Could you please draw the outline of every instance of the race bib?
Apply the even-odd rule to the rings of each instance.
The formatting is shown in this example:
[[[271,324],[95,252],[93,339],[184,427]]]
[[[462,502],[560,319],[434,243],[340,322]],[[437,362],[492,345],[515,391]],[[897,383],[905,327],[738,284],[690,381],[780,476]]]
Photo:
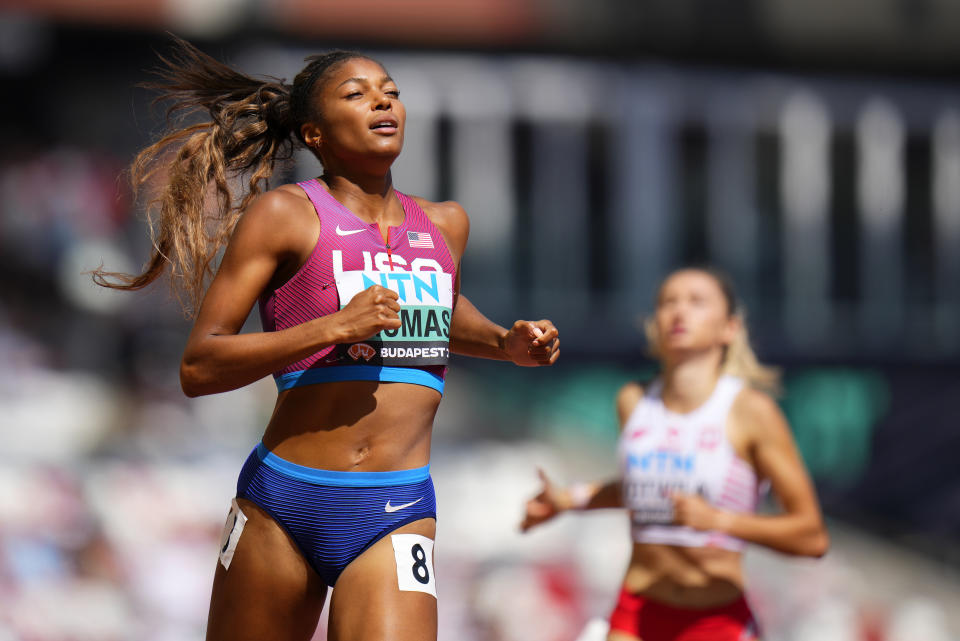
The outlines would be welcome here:
[[[682,483],[659,482],[652,480],[631,480],[625,482],[622,490],[624,497],[624,504],[630,507],[633,524],[668,524],[673,522],[674,517],[673,502],[670,497],[671,491],[681,491],[685,489]]]
[[[434,576],[433,553],[434,541],[430,538],[415,534],[396,534],[391,536],[395,557],[399,590],[424,592],[437,598],[436,583]]]
[[[621,491],[624,505],[631,511],[634,524],[671,524],[674,519],[674,508],[672,495],[678,493],[703,495],[706,489],[697,477],[698,467],[698,460],[695,454],[662,449],[653,449],[648,451],[629,453],[625,458]]]
[[[401,328],[393,330],[384,330],[365,341],[339,346],[347,360],[362,364],[390,366],[414,366],[445,365],[449,358],[449,338],[453,301],[452,275],[443,272],[429,271],[414,272],[404,271],[349,271],[340,273],[336,282],[341,310],[358,293],[376,284],[396,292],[399,296]]]
[[[231,508],[229,512],[221,535],[219,559],[225,570],[229,570],[238,543],[247,521],[247,518],[240,508],[235,497],[231,502]]]
[[[623,502],[631,511],[631,517],[634,525],[659,524],[671,524],[674,520],[674,503],[672,497],[673,493],[697,494],[707,499],[705,486],[697,484],[691,479],[679,477],[661,479],[633,477],[625,480],[622,487]]]

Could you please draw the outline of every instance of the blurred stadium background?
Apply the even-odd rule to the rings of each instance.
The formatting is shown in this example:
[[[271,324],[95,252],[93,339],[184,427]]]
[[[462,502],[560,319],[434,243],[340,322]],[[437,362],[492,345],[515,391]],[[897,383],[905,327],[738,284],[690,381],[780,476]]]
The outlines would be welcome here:
[[[783,404],[824,503],[835,546],[822,561],[795,561],[756,549],[748,553],[750,596],[772,641],[944,641],[960,639],[960,419],[960,28],[960,4],[953,0],[615,0],[451,0],[8,0],[0,4],[0,136],[0,443],[0,641],[176,641],[201,638],[219,534],[240,465],[258,438],[275,394],[270,380],[225,395],[189,400],[180,395],[176,369],[188,326],[162,286],[132,295],[99,291],[82,272],[100,264],[133,270],[148,256],[147,234],[123,173],[134,152],[159,132],[162,114],[134,84],[144,81],[170,30],[249,72],[292,78],[306,54],[338,46],[359,48],[381,59],[399,82],[409,113],[406,146],[394,173],[398,187],[433,199],[459,199],[472,215],[471,245],[463,267],[465,292],[490,316],[505,324],[519,317],[550,317],[563,331],[563,358],[549,371],[456,360],[437,422],[434,467],[440,506],[437,556],[441,641],[571,641],[611,608],[628,550],[626,520],[620,513],[565,519],[525,537],[516,532],[523,502],[536,489],[535,464],[564,481],[612,475],[616,430],[612,399],[620,382],[652,373],[638,329],[661,276],[682,263],[708,261],[730,271],[742,291],[758,353],[787,374]],[[299,157],[276,180],[302,179],[318,173],[312,158]]]

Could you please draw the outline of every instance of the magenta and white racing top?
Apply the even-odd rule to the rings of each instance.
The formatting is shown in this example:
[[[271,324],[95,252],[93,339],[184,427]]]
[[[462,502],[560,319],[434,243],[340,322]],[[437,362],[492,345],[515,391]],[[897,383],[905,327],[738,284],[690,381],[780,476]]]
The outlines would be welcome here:
[[[304,264],[287,282],[274,290],[264,292],[259,301],[263,331],[278,331],[339,311],[359,292],[373,285],[379,285],[397,292],[399,296],[401,327],[395,330],[384,330],[367,340],[329,346],[273,373],[280,391],[294,387],[336,381],[354,380],[411,383],[431,387],[442,393],[449,352],[449,335],[455,298],[456,266],[441,233],[413,198],[396,191],[404,212],[404,220],[399,226],[388,227],[386,242],[377,224],[361,220],[331,195],[315,178],[298,184],[312,201],[321,225],[316,246]]]

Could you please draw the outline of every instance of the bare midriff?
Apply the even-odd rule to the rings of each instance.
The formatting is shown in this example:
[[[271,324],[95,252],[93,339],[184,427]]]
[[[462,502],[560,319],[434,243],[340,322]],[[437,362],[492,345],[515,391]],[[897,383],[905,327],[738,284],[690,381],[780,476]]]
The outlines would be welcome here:
[[[426,466],[429,462],[432,425],[441,397],[440,392],[424,386],[397,382],[339,381],[294,388],[280,393],[272,416],[263,437],[263,444],[276,455],[295,464],[324,470],[365,472],[406,470]]]
[[[628,592],[641,595],[652,600],[679,607],[706,608],[721,606],[737,600],[743,593],[742,553],[718,548],[686,547],[652,544],[634,544],[630,561],[623,584]]]

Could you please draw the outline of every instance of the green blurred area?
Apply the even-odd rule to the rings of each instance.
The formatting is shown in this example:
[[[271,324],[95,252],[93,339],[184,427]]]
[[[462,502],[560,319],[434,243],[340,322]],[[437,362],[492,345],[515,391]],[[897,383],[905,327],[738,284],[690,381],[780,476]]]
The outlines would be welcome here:
[[[889,408],[891,395],[888,382],[880,372],[868,369],[830,368],[815,368],[798,372],[787,378],[781,405],[792,427],[798,446],[810,472],[817,479],[826,480],[837,485],[850,485],[859,480],[870,462],[872,436],[876,424]]]

